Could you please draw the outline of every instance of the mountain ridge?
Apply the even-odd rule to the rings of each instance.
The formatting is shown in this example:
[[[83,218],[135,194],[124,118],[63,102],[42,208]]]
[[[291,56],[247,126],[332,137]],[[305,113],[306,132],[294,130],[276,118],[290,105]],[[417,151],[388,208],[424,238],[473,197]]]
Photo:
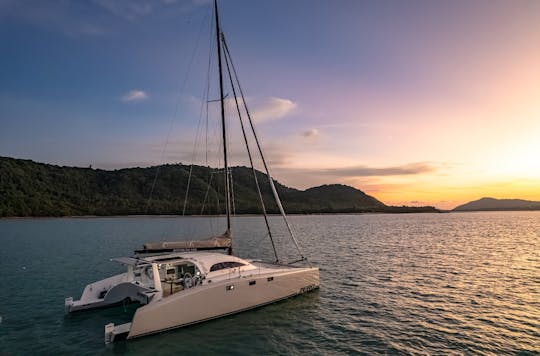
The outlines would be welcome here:
[[[466,203],[455,207],[452,211],[506,211],[519,210],[540,210],[540,201],[535,201],[519,199],[499,199],[488,197],[483,197],[483,198]]]
[[[0,156],[0,217],[52,216],[164,215],[178,214],[195,215],[211,215],[224,213],[224,182],[222,169],[178,164],[167,164],[143,168],[137,167],[112,170],[61,166]],[[396,207],[388,206],[358,189],[340,184],[327,184],[303,190],[288,187],[274,180],[276,188],[288,213],[349,213],[382,212],[394,213],[409,212],[439,212],[434,207]],[[251,168],[238,166],[231,169],[234,195],[234,209],[237,214],[262,214]],[[266,175],[256,171],[266,209],[270,213],[278,213],[278,208],[273,199]],[[184,206],[184,201],[189,179],[189,193]],[[191,169],[191,179],[187,178]]]

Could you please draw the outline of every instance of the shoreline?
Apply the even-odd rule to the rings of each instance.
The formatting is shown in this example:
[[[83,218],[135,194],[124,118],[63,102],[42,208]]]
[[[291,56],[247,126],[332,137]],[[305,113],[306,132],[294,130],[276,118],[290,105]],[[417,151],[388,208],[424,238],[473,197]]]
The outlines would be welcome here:
[[[26,216],[22,217],[18,216],[8,217],[0,217],[0,221],[13,220],[63,219],[112,219],[125,218],[129,219],[148,218],[168,218],[172,219],[181,218],[225,218],[225,215],[170,215],[172,214],[158,215],[146,214],[136,215],[138,214],[133,215],[97,215],[65,216]],[[454,211],[410,212],[368,212],[346,213],[295,213],[287,214],[287,216],[311,216],[334,215],[392,215],[415,214],[435,214],[458,213],[485,213],[508,212],[529,212],[540,211],[540,209],[530,209],[528,210],[486,210],[464,211]],[[261,214],[240,214],[232,216],[233,218],[252,217],[259,217],[264,216]],[[269,216],[282,216],[279,214],[266,214]]]
[[[15,220],[38,219],[85,219],[108,218],[213,218],[226,217],[224,214],[220,215],[178,215],[166,214],[162,215],[156,214],[132,214],[128,215],[88,215],[56,216],[24,216],[0,217],[0,220]],[[390,215],[413,214],[439,214],[445,212],[437,211],[430,211],[428,212],[371,212],[329,213],[287,213],[286,216],[335,215],[367,215],[386,214]],[[230,217],[256,217],[263,216],[263,214],[239,214],[233,215]],[[279,214],[267,214],[267,216],[282,216]]]

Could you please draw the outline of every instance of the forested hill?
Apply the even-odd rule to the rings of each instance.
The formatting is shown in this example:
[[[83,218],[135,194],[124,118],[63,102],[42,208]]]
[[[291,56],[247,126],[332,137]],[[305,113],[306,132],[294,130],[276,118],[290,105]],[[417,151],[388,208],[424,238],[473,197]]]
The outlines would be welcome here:
[[[533,201],[517,199],[498,199],[485,197],[478,200],[472,201],[454,208],[453,211],[493,211],[532,210],[540,210],[540,201]]]
[[[182,214],[190,168],[192,172],[185,213],[190,215],[217,214],[224,212],[224,180],[220,170],[206,167],[171,164],[144,168],[126,168],[112,171],[88,168],[64,167],[11,158],[0,157],[0,217],[22,216],[61,216],[151,214]],[[438,211],[431,207],[410,208],[406,207],[390,207],[357,189],[342,185],[325,185],[301,191],[274,182],[287,213],[345,213],[368,212],[409,212]],[[232,172],[234,197],[234,208],[237,214],[262,213],[251,169],[244,167],[233,167]],[[272,194],[265,175],[257,171],[257,175],[268,212],[277,213],[277,207],[272,198]]]

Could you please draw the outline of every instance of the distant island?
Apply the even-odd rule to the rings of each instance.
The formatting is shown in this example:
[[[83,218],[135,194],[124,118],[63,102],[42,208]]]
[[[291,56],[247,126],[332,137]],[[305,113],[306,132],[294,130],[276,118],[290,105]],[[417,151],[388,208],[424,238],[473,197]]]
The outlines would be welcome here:
[[[152,215],[215,215],[224,212],[224,184],[221,170],[209,167],[178,164],[168,164],[144,168],[128,168],[109,171],[100,169],[59,166],[0,156],[0,217],[86,216],[137,215],[145,214]],[[389,213],[440,212],[436,208],[428,206],[423,207],[389,206],[353,187],[338,184],[324,185],[303,190],[287,187],[275,181],[276,188],[288,213],[299,214],[326,213],[364,213],[368,212]],[[262,212],[251,168],[234,166],[231,170],[234,194],[234,209],[236,214],[258,214]],[[268,184],[261,184],[261,191],[268,213],[278,213]],[[267,178],[262,172],[256,171],[259,182],[264,182]],[[189,183],[187,200],[185,194]]]
[[[462,212],[473,211],[511,211],[536,210],[540,210],[540,202],[536,201],[532,201],[517,199],[498,199],[487,197],[485,197],[478,200],[472,201],[462,205],[456,207],[452,211]]]

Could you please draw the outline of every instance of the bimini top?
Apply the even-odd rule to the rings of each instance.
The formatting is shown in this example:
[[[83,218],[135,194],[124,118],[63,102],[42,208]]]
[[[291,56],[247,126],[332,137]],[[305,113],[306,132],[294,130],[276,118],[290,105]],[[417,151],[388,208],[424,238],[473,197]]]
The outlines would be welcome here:
[[[251,270],[256,268],[251,262],[250,260],[245,260],[238,257],[215,252],[175,252],[167,254],[149,256],[136,259],[141,263],[164,263],[177,264],[186,261],[196,264],[203,274],[220,270],[236,267],[242,267],[242,270]]]
[[[152,242],[144,244],[142,250],[135,251],[139,253],[171,252],[177,250],[203,250],[226,249],[232,247],[232,241],[230,236],[230,232],[226,231],[223,235],[211,237],[207,239],[199,240],[176,241],[168,242]]]

